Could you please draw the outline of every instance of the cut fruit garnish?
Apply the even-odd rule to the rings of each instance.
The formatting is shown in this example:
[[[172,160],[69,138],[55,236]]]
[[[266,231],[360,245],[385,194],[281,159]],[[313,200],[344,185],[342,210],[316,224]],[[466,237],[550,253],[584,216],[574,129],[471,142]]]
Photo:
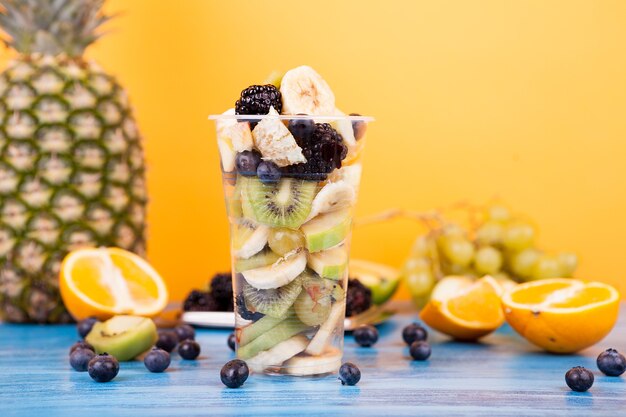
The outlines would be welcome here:
[[[349,277],[357,279],[364,285],[370,289],[372,293],[372,302],[377,305],[381,305],[391,298],[398,288],[401,276],[396,269],[386,265],[368,261],[355,259],[351,259],[349,263]]]
[[[348,256],[347,249],[344,245],[327,250],[310,254],[307,265],[323,278],[338,280],[342,279],[346,271],[348,262]]]
[[[349,209],[345,209],[323,214],[322,214],[302,225],[301,230],[305,234],[306,246],[310,252],[316,252],[328,249],[337,245],[344,241],[350,231],[351,223],[351,214]]]
[[[269,289],[281,287],[288,284],[304,271],[307,261],[306,251],[300,249],[288,254],[271,265],[241,272],[249,284],[258,289]]]
[[[321,355],[326,350],[335,334],[340,322],[344,320],[345,312],[345,300],[334,303],[327,318],[327,319],[319,328],[317,332],[309,344],[305,351],[311,355]]]
[[[502,304],[507,322],[522,336],[539,347],[555,353],[572,353],[593,345],[606,336],[614,326],[618,316],[619,304],[619,293],[613,286],[597,282],[586,282],[572,279],[552,278],[517,285],[502,296]]]
[[[308,375],[316,375],[335,372],[338,370],[341,365],[342,353],[340,350],[334,347],[330,347],[319,356],[295,356],[284,364],[284,368],[287,373],[291,375],[303,376]]]
[[[344,290],[337,281],[321,278],[307,269],[302,275],[302,290],[299,295],[294,304],[294,309],[299,319],[304,323],[311,326],[316,326],[322,324],[328,317],[330,313],[332,304],[336,301],[343,301],[345,294]]]
[[[238,258],[247,259],[261,251],[267,243],[270,230],[267,226],[254,224],[251,222],[246,220],[233,224],[233,235],[232,239],[233,249],[233,254]]]
[[[132,359],[151,348],[156,342],[158,338],[156,325],[151,319],[139,316],[120,315],[112,318],[104,322],[96,322],[85,340],[95,348],[96,352],[101,354],[106,352],[115,357],[120,361],[126,361]]]
[[[249,270],[263,267],[271,265],[278,261],[281,257],[266,247],[266,248],[247,259],[236,259],[234,263],[235,271],[238,273]]]
[[[458,340],[475,340],[496,330],[504,322],[504,316],[501,309],[499,296],[501,289],[495,280],[489,276],[484,277],[476,281],[463,276],[450,276],[441,280],[434,289],[430,300],[420,314],[421,319],[429,326]]]
[[[302,290],[302,278],[298,277],[286,285],[277,288],[267,289],[258,289],[244,282],[242,291],[245,301],[247,307],[253,310],[272,317],[279,318],[283,318]]]
[[[255,356],[261,352],[267,350],[307,329],[307,326],[294,318],[287,318],[266,332],[261,334],[247,344],[239,347],[237,354],[240,359],[246,360]]]
[[[326,213],[333,211],[350,208],[354,205],[356,198],[355,188],[348,182],[343,180],[336,182],[329,182],[318,192],[313,201],[311,211],[307,219],[307,221],[313,218],[319,214]]]
[[[297,335],[289,339],[279,343],[271,348],[261,352],[246,361],[250,369],[256,372],[259,372],[273,366],[280,366],[287,360],[302,352],[307,347],[309,340],[306,336],[301,335]]]
[[[119,248],[93,248],[89,249],[80,249],[69,253],[63,261],[60,274],[60,287],[62,298],[68,310],[77,321],[92,316],[105,320],[116,314],[129,314],[141,316],[155,316],[165,308],[168,298],[168,292],[164,281],[149,263],[137,255]]]

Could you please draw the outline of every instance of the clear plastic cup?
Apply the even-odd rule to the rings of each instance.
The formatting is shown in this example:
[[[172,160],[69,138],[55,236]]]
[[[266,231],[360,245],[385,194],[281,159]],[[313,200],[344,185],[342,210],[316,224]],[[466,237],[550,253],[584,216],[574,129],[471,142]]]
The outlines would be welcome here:
[[[324,375],[337,372],[342,359],[348,263],[353,210],[356,203],[362,168],[360,158],[369,117],[357,116],[255,116],[226,114],[209,117],[216,121],[224,190],[230,229],[233,287],[235,300],[237,357],[246,361],[253,372],[299,376]],[[290,134],[308,162],[278,167],[294,160],[293,148],[285,147],[280,138]],[[247,151],[250,147],[263,151],[255,156]],[[270,170],[263,161],[272,160],[276,165]]]

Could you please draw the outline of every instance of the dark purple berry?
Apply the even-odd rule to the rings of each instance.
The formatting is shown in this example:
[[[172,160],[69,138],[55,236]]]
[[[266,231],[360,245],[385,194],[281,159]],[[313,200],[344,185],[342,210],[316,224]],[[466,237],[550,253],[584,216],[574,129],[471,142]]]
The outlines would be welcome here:
[[[195,360],[199,356],[200,352],[200,345],[196,341],[187,339],[180,343],[178,348],[178,352],[181,357],[186,360]]]
[[[427,330],[418,323],[413,323],[406,326],[403,330],[402,335],[403,339],[407,345],[411,345],[414,341],[423,341],[427,340],[428,336]]]
[[[308,142],[312,135],[315,129],[315,122],[310,119],[291,119],[288,124],[288,128],[291,133],[299,144],[303,144]]]
[[[349,386],[355,385],[359,382],[361,377],[361,373],[359,369],[355,364],[349,362],[345,362],[347,363],[342,364],[339,370],[339,378],[343,386],[344,385],[351,385]]]
[[[431,348],[428,342],[422,341],[414,341],[410,346],[409,350],[410,354],[414,360],[424,361],[430,357],[431,353]]]
[[[282,97],[280,92],[274,85],[268,84],[266,85],[252,85],[242,91],[235,105],[235,113],[239,115],[265,115],[269,113],[271,106],[280,114],[282,110]]]
[[[159,373],[164,371],[170,366],[171,360],[170,353],[162,349],[157,348],[153,348],[144,358],[144,364],[147,369],[151,372],[155,373]]]
[[[376,343],[379,337],[378,330],[374,326],[370,325],[363,325],[358,327],[353,331],[353,335],[356,343],[363,347],[370,347]]]
[[[92,351],[95,352],[95,351],[94,347],[90,344],[84,341],[78,341],[73,345],[71,346],[70,351],[70,356],[75,350],[80,349],[87,349]]]
[[[204,291],[196,290],[192,290],[187,296],[183,304],[183,311],[220,311],[220,306],[211,293]]]
[[[350,317],[361,313],[369,309],[372,305],[372,294],[371,289],[362,284],[358,279],[349,278],[346,296],[346,316]]]
[[[257,171],[257,175],[260,181],[265,184],[275,184],[280,180],[281,176],[281,172],[278,166],[274,163],[270,161],[262,161],[258,166]]]
[[[230,388],[237,388],[243,385],[247,379],[249,375],[249,369],[247,365],[244,361],[238,359],[234,359],[226,363],[222,368],[220,372],[220,379],[224,385]]]
[[[119,369],[119,363],[116,358],[106,353],[104,353],[94,357],[88,364],[88,372],[91,378],[98,382],[108,382],[117,376]]]
[[[175,332],[177,333],[178,339],[181,342],[188,339],[193,340],[195,339],[195,331],[193,327],[187,324],[183,324],[181,325],[180,325],[175,328]]]
[[[580,392],[584,392],[588,390],[593,385],[594,381],[594,376],[592,372],[581,366],[576,367],[572,368],[565,374],[565,380],[567,385],[574,391]]]
[[[92,317],[87,318],[78,322],[77,325],[77,330],[80,337],[85,338],[87,335],[91,330],[94,324],[98,322],[97,318],[92,316]]]
[[[236,349],[236,340],[235,335],[236,334],[232,333],[228,336],[227,343],[229,347],[232,351],[235,351]]]
[[[245,151],[241,152],[236,155],[235,163],[238,173],[243,176],[255,176],[257,172],[257,168],[261,160],[261,156],[256,150],[250,151]]]
[[[158,330],[158,339],[156,343],[156,347],[164,350],[168,352],[172,352],[178,343],[179,339],[177,333],[173,330]]]
[[[217,303],[219,307],[219,311],[233,311],[233,296],[232,277],[231,272],[226,272],[222,273],[218,273],[213,276],[210,282],[210,293]]]
[[[597,358],[597,365],[599,370],[608,376],[619,376],[623,374],[626,370],[626,358],[616,350],[612,348],[610,348],[600,354]]]
[[[80,372],[84,372],[88,370],[88,365],[91,360],[95,357],[95,352],[89,349],[80,348],[73,351],[70,355],[70,364],[74,370]]]
[[[356,121],[352,121],[352,126],[354,134],[355,140],[359,140],[365,135],[367,127],[367,123],[365,121],[361,120],[354,120]],[[361,116],[360,114],[356,113],[350,113],[350,116]]]

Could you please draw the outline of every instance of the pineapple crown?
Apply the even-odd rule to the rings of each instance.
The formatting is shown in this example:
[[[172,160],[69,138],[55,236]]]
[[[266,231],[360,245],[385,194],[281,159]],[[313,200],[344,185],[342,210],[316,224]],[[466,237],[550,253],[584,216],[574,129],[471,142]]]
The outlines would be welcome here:
[[[97,32],[101,25],[110,20],[112,16],[103,14],[101,10],[105,0],[0,0],[0,28],[9,36],[2,39],[6,45],[15,49],[22,54],[40,53],[46,55],[56,55],[64,53],[70,56],[80,56],[89,45],[97,40],[102,34]]]

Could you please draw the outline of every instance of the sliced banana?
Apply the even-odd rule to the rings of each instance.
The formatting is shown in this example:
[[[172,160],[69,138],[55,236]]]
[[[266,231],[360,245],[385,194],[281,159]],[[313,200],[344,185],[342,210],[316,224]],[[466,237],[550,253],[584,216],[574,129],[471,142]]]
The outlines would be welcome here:
[[[253,269],[242,272],[243,276],[249,284],[258,289],[264,289],[277,288],[287,284],[294,280],[306,268],[307,260],[306,251],[300,248],[287,254],[272,265]]]
[[[286,361],[303,351],[307,346],[309,341],[308,338],[302,335],[298,335],[279,343],[270,349],[261,352],[252,358],[247,360],[246,363],[251,370],[255,372],[261,372],[266,369],[273,366],[281,366]]]
[[[269,235],[270,229],[269,227],[262,225],[256,225],[256,228],[250,237],[242,244],[240,248],[234,251],[235,256],[241,259],[247,259],[261,251],[267,243]]]
[[[231,143],[224,140],[218,138],[217,142],[221,161],[224,172],[231,172],[234,170],[235,166],[236,153],[232,147]]]
[[[348,183],[352,186],[355,192],[355,196],[357,194],[361,178],[362,168],[361,164],[359,163],[357,164],[344,166],[341,168],[332,172],[329,177],[329,181],[334,182],[346,181]]]
[[[330,123],[336,131],[341,135],[344,141],[349,148],[354,148],[357,144],[354,134],[353,126],[352,125],[352,121],[348,119],[339,119]],[[336,108],[334,114],[340,116],[346,116],[343,112]]]
[[[331,309],[328,319],[320,327],[306,349],[305,352],[311,355],[319,356],[324,352],[331,341],[335,331],[339,324],[343,325],[343,321],[345,313],[345,301],[340,302],[336,302]]]
[[[318,193],[314,199],[311,206],[311,211],[305,222],[320,214],[351,207],[353,206],[356,200],[356,194],[352,185],[346,181],[340,180],[341,181],[327,183]]]
[[[291,375],[301,376],[322,374],[336,372],[341,365],[342,354],[340,350],[331,346],[321,356],[296,356],[287,361],[284,365],[286,372]]]
[[[262,153],[262,159],[271,161],[280,167],[284,167],[290,165],[300,163],[305,163],[306,159],[296,141],[288,129],[279,118],[265,118],[258,123],[252,132],[253,141],[255,146]],[[268,115],[279,115],[272,106]]]
[[[335,112],[335,98],[332,91],[324,79],[314,70],[308,66],[300,66],[285,73],[282,79],[280,90],[282,97],[284,114],[303,114],[315,116],[316,115],[333,115]]]

